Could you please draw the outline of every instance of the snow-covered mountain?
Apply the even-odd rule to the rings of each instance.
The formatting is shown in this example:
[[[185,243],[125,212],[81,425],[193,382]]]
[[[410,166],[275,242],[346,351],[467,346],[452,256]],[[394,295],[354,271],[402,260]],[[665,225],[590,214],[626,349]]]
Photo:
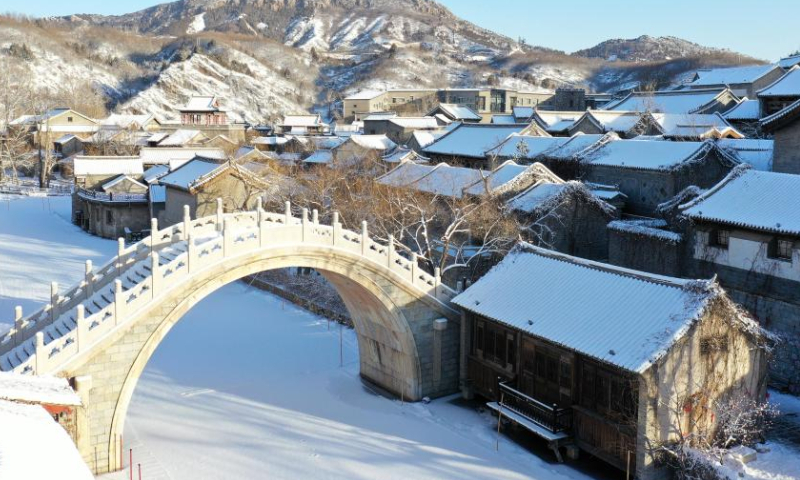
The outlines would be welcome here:
[[[316,110],[326,113],[339,98],[359,90],[404,87],[458,87],[494,85],[531,91],[552,90],[561,84],[606,90],[625,84],[652,82],[648,61],[638,64],[626,61],[635,57],[661,59],[667,56],[663,42],[650,53],[616,57],[623,61],[613,62],[524,44],[464,21],[433,0],[182,0],[119,16],[83,14],[38,20],[0,17],[0,61],[5,59],[31,74],[31,85],[44,89],[65,104],[80,106],[73,96],[62,93],[66,85],[92,85],[109,110],[157,113],[169,117],[192,93],[219,94],[234,118],[254,122],[272,121],[289,112]],[[695,55],[690,63],[682,59],[659,63],[657,71],[679,74],[704,64],[704,57],[712,52],[715,64],[735,63],[718,52],[699,48],[682,52]],[[71,86],[69,92],[87,91]]]

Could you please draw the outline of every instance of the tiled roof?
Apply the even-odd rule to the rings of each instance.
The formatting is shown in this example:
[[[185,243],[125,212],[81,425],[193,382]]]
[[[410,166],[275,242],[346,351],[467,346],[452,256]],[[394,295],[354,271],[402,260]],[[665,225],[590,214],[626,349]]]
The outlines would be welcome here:
[[[637,111],[642,112],[646,111],[670,113],[694,113],[700,111],[728,91],[727,89],[695,89],[693,90],[665,91],[647,92],[634,92],[622,99],[604,106],[603,110]]]
[[[718,291],[711,282],[688,281],[637,272],[548,251],[521,242],[499,265],[454,299],[454,303],[467,310],[629,371],[642,373],[648,369],[701,318],[709,301]]]
[[[796,66],[791,69],[782,77],[777,80],[757,93],[758,97],[800,97],[800,66]]]
[[[745,166],[739,166],[717,185],[699,197],[680,207],[684,215],[697,220],[723,223],[735,226],[781,234],[800,235],[800,209],[798,205],[797,195],[800,190],[800,175],[758,171]]]
[[[692,85],[703,86],[726,85],[752,83],[778,67],[776,65],[768,64],[766,65],[755,65],[698,70],[697,72],[698,78],[690,84]]]
[[[722,115],[728,120],[758,120],[760,116],[760,102],[757,100],[752,100],[745,98],[734,107]]]
[[[461,124],[424,149],[425,154],[433,154],[459,156],[475,158],[483,158],[487,151],[497,146],[512,134],[521,132],[526,129],[527,125],[503,125],[481,124]]]

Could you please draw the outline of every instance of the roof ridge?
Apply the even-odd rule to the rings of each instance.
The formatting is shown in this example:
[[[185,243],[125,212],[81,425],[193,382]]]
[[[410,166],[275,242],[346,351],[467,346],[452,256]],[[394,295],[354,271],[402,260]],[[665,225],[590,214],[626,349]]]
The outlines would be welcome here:
[[[743,163],[740,163],[725,177],[715,185],[687,203],[678,206],[678,210],[682,211],[692,207],[696,206],[703,201],[709,198],[719,191],[725,186],[735,179],[741,177],[746,172],[752,169],[751,165]]]

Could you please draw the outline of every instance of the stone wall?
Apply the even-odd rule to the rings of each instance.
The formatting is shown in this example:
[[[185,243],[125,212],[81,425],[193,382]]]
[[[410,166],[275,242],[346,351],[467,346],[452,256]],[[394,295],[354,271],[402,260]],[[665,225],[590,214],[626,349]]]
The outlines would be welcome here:
[[[649,234],[646,228],[638,231],[613,228],[609,228],[609,246],[608,259],[609,263],[627,268],[668,276],[677,277],[681,275],[680,262],[682,250],[681,242],[658,233],[668,233],[666,232],[656,231]]]
[[[774,132],[773,171],[783,173],[800,174],[800,122],[796,121]]]

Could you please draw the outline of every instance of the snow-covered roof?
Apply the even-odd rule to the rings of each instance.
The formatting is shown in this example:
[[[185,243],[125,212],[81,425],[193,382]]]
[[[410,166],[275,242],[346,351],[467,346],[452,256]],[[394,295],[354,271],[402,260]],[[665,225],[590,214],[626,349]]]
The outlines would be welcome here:
[[[760,116],[760,102],[757,100],[750,100],[745,97],[744,99],[734,107],[722,115],[728,120],[758,120]]]
[[[305,163],[312,164],[329,164],[333,162],[333,152],[330,150],[318,150],[313,153],[302,161]]]
[[[402,161],[398,166],[380,177],[376,181],[381,184],[388,186],[400,188],[408,185],[420,179],[431,172],[436,166],[423,165],[408,161]]]
[[[733,154],[743,163],[751,165],[754,169],[764,171],[772,171],[774,144],[774,140],[760,139],[719,139],[715,142],[720,148],[729,153]]]
[[[465,124],[459,125],[430,145],[424,148],[425,154],[449,155],[476,158],[484,158],[487,151],[497,146],[512,134],[521,132],[526,129],[527,125],[503,125],[481,124]]]
[[[585,134],[579,133],[569,138],[569,141],[545,153],[548,158],[563,160],[567,160],[578,157],[588,150],[596,147],[600,142],[611,141],[618,139],[615,133],[605,134]]]
[[[684,142],[637,140],[617,140],[608,142],[587,154],[584,158],[585,162],[595,165],[647,170],[668,170],[678,167],[687,162],[702,158],[714,148],[711,142]]]
[[[78,177],[92,175],[141,175],[143,172],[143,161],[138,157],[121,157],[123,156],[102,157],[76,156],[74,159],[74,175]]]
[[[542,164],[537,162],[524,166],[519,165],[510,160],[505,162],[491,172],[486,178],[479,181],[464,190],[464,194],[481,195],[488,193],[495,195],[515,194],[538,183],[546,183],[563,184],[563,180]]]
[[[567,111],[569,112],[545,111],[535,110],[533,117],[534,121],[547,131],[551,133],[555,133],[564,132],[570,129],[581,116],[581,112]]]
[[[770,132],[779,129],[784,126],[792,124],[800,114],[800,98],[794,102],[781,110],[770,115],[760,120],[760,125],[763,131]]]
[[[505,125],[514,124],[518,123],[516,117],[512,114],[497,114],[492,115],[491,124],[503,124]]]
[[[437,129],[439,125],[435,117],[396,117],[389,120],[389,122],[407,129]]]
[[[380,112],[373,112],[366,116],[367,117],[362,118],[362,122],[371,121],[379,121],[386,120],[398,117],[397,113],[393,111],[384,111]]]
[[[8,372],[0,372],[0,399],[30,403],[40,403],[44,404],[76,406],[81,404],[80,398],[65,378],[48,376],[25,375]],[[2,459],[0,459],[0,474],[2,471]]]
[[[201,131],[188,129],[178,129],[157,144],[161,147],[181,147],[199,143],[207,139]]]
[[[397,145],[385,135],[381,134],[382,135],[353,135],[349,137],[348,142],[351,142],[363,148],[371,150],[382,151],[390,151],[396,147]]]
[[[596,125],[605,132],[627,133],[636,127],[642,119],[642,112],[622,111],[590,110],[583,114],[581,120],[585,119]]]
[[[746,166],[739,166],[717,185],[692,201],[680,207],[684,215],[694,219],[728,224],[735,226],[782,234],[800,235],[800,211],[798,207],[797,194],[800,190],[800,176],[796,175],[771,172],[758,171]]]
[[[420,155],[416,152],[408,148],[403,147],[399,147],[389,154],[382,157],[381,160],[387,163],[396,163],[398,164],[404,161],[412,161],[416,163],[428,163],[429,159]]]
[[[529,121],[533,115],[535,108],[533,107],[520,106],[512,107],[512,113],[515,118],[519,121]]]
[[[800,98],[800,66],[794,66],[785,75],[774,82],[772,84],[757,92],[758,97],[796,97]]]
[[[740,138],[745,136],[728,123],[721,114],[717,113],[711,114],[697,114],[651,113],[650,114],[660,126],[664,136],[668,137],[685,138],[692,138],[703,139],[725,134]]]
[[[149,184],[159,181],[157,180],[169,173],[169,166],[161,164],[162,165],[155,165],[144,172],[142,176],[144,181]]]
[[[787,70],[799,64],[800,64],[800,55],[794,55],[782,58],[778,63],[780,67]]]
[[[68,142],[79,137],[73,134],[65,134],[54,141],[54,143],[59,144],[63,144]]]
[[[135,179],[127,175],[120,175],[105,183],[100,187],[107,192],[112,188],[117,185],[124,182],[129,182],[133,184],[143,190],[147,190],[147,186],[143,184]]]
[[[455,104],[439,104],[438,109],[447,117],[452,120],[459,121],[478,121],[482,120],[481,115],[472,109],[468,107]]]
[[[320,115],[306,114],[302,115],[289,115],[285,116],[281,124],[283,127],[316,127],[324,125]]]
[[[334,149],[343,144],[347,139],[346,137],[334,136],[316,136],[310,137],[307,140],[313,144],[316,149]]]
[[[257,145],[262,145],[275,146],[284,145],[289,142],[290,139],[285,137],[269,136],[271,137],[258,137],[252,140],[252,144]]]
[[[197,156],[201,156],[207,158],[212,158],[221,160],[227,157],[224,150],[216,147],[199,147],[177,148],[151,147],[141,149],[139,157],[144,164],[152,165],[153,164],[173,164],[173,162],[185,162]]]
[[[196,112],[211,112],[220,111],[216,96],[192,96],[185,106],[179,108],[179,111]]]
[[[522,135],[515,133],[510,136],[497,147],[487,152],[488,155],[493,155],[502,158],[515,158],[534,159],[540,155],[550,151],[565,144],[572,139],[568,137],[546,137],[526,135]],[[525,154],[520,156],[521,151]],[[519,145],[524,143],[525,147]]]
[[[66,430],[54,420],[52,416],[42,406],[21,404],[0,400],[0,477],[4,479],[32,479],[93,480],[93,476]]]
[[[452,120],[443,114],[439,113],[433,116],[435,118],[444,125],[448,125],[448,124],[452,123]]]
[[[483,177],[488,176],[490,172],[471,168],[451,166],[443,163],[441,163],[432,168],[428,175],[426,175],[406,187],[422,192],[454,198],[462,198],[464,189],[478,181]]]
[[[555,183],[544,181],[540,181],[530,187],[505,203],[508,210],[530,213],[538,211],[544,207],[548,203],[562,195],[571,186],[567,183]]]
[[[710,300],[717,296],[719,291],[712,282],[683,280],[643,273],[565,255],[521,243],[510,252],[503,261],[473,285],[454,299],[454,303],[467,310],[629,371],[643,373],[662,357],[674,343],[683,337],[695,323],[701,319]]]
[[[719,68],[698,70],[696,79],[690,84],[698,86],[711,86],[741,84],[752,83],[779,67],[771,64],[765,65],[755,65]]]
[[[344,99],[347,100],[370,100],[375,98],[381,95],[386,92],[371,90],[365,90],[349,96]]]
[[[622,99],[604,106],[602,110],[615,110],[645,112],[643,111],[673,113],[694,113],[702,110],[730,90],[726,89],[698,89],[667,91],[645,92],[633,92]]]
[[[426,147],[432,144],[446,133],[445,131],[416,131],[412,133],[412,137],[420,147],[424,149]]]
[[[163,185],[178,188],[184,190],[188,190],[198,182],[201,178],[211,174],[217,170],[228,167],[228,162],[221,162],[217,160],[200,157],[196,157],[160,179],[159,183]]]

